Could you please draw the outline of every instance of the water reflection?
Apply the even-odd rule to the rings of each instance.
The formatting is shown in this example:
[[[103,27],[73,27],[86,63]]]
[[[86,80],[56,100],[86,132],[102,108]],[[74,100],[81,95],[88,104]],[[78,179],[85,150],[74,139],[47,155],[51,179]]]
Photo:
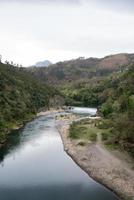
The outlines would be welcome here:
[[[62,142],[57,130],[55,124],[54,116],[41,116],[29,123],[22,129],[13,133],[10,137],[7,146],[3,147],[0,153],[0,157],[2,162],[0,169],[0,196],[2,200],[42,200],[99,200],[103,199],[104,200],[117,200],[113,193],[108,190],[88,177],[86,173],[81,170],[63,150]]]
[[[45,187],[39,186],[30,187],[16,188],[12,188],[2,189],[1,191],[1,195],[3,196],[2,200],[9,200],[4,194],[8,191],[9,197],[10,195],[10,200],[22,200],[26,199],[33,200],[75,200],[97,200],[95,199],[102,200],[106,199],[111,200],[113,200],[112,196],[110,199],[109,195],[108,195],[97,188],[98,189],[93,190],[93,188],[89,188],[85,187],[81,184],[72,184],[66,185],[68,184],[63,184],[61,185],[53,185]],[[98,195],[98,199],[97,197]]]
[[[44,130],[48,128],[50,128],[51,124],[49,125],[45,125],[49,122],[48,121],[53,119],[53,117],[49,116],[45,117],[41,116],[43,117],[39,117],[25,125],[25,127],[18,130],[14,130],[9,136],[8,140],[6,144],[0,148],[0,162],[3,166],[3,161],[6,156],[17,149],[22,147],[23,149],[24,144],[30,141],[30,140],[34,141],[39,135],[37,133],[41,134],[41,131],[37,131],[38,129],[43,131]],[[42,122],[42,124],[39,123]]]

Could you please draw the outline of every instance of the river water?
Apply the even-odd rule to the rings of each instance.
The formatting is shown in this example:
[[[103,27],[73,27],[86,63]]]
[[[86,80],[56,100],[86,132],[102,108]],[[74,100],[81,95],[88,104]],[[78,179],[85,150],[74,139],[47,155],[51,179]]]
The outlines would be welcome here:
[[[62,142],[59,134],[56,128],[56,124],[54,114],[52,115],[42,116],[38,117],[31,122],[27,123],[24,128],[11,134],[7,145],[0,150],[0,200],[117,200],[114,194],[104,187],[94,181],[79,167],[75,163],[64,151]]]

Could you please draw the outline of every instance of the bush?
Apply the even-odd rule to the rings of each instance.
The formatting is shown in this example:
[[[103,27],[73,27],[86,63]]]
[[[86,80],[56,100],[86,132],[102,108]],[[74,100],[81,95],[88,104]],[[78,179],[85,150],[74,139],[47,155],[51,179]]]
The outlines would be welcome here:
[[[89,140],[94,142],[95,140],[96,142],[97,136],[96,131],[97,133],[97,128],[91,126],[90,128],[90,125],[91,121],[87,120],[89,121],[85,120],[82,120],[82,121],[75,123],[71,124],[69,132],[69,136],[74,139],[83,139],[88,141]]]

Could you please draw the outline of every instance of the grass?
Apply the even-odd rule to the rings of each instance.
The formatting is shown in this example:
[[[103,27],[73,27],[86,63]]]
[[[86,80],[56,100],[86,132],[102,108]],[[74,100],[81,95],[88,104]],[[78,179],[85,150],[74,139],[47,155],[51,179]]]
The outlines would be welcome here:
[[[72,139],[82,139],[86,141],[90,141],[95,142],[97,139],[97,133],[100,132],[100,128],[99,130],[95,125],[96,122],[95,121],[90,119],[85,119],[87,120],[83,120],[79,122],[75,122],[70,126],[70,130],[69,135]]]
[[[106,150],[107,149],[112,151],[113,150],[120,150],[118,145],[113,144],[109,143],[111,144],[105,143]]]
[[[110,150],[111,149],[117,149],[117,145],[109,142],[109,139],[111,135],[111,128],[107,127],[104,123],[102,119],[85,119],[78,122],[75,122],[71,124],[69,134],[70,138],[75,139],[80,139],[79,145],[84,146],[88,141],[95,142],[97,141],[97,134],[101,134],[101,137],[102,141],[106,147],[106,148]],[[112,138],[111,139],[112,141]]]
[[[114,142],[114,137],[113,132],[112,134],[113,128],[108,126],[110,125],[108,124],[112,121],[106,119],[105,121],[104,118],[98,126],[101,130],[101,138],[103,142],[103,143],[105,146],[107,150],[112,150],[110,151],[115,150],[121,150],[120,146],[118,146],[120,145]]]
[[[101,129],[102,131],[101,136],[102,134],[102,141],[105,141],[103,142],[108,141],[109,137],[110,139],[111,133],[111,129],[109,128],[110,129],[106,128],[108,129]]]

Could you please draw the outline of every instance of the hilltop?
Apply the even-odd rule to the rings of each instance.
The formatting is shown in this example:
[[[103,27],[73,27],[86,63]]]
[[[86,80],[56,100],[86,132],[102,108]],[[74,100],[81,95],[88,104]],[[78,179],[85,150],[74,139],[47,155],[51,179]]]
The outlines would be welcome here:
[[[80,81],[80,80],[85,82],[86,80],[88,81],[94,77],[98,77],[97,78],[101,77],[106,76],[114,72],[121,71],[125,69],[129,64],[134,63],[134,54],[129,54],[121,53],[123,54],[119,54],[107,56],[103,58],[90,58],[84,59],[86,58],[80,57],[80,58],[62,62],[59,62],[50,66],[46,68],[40,67],[42,68],[37,68],[29,69],[31,72],[35,77],[47,82],[50,84],[54,84],[61,85],[70,83],[76,81]]]
[[[42,68],[34,69],[31,72],[36,78],[49,83],[51,85],[55,85],[60,91],[64,97],[66,105],[92,107],[97,107],[99,113],[103,118],[104,120],[101,125],[105,129],[102,136],[108,145],[116,146],[129,152],[134,157],[133,146],[134,138],[133,133],[134,129],[133,125],[134,107],[134,54],[115,54],[117,55],[112,55],[101,58],[89,58],[87,59],[83,58],[62,62],[52,65],[46,69]]]

